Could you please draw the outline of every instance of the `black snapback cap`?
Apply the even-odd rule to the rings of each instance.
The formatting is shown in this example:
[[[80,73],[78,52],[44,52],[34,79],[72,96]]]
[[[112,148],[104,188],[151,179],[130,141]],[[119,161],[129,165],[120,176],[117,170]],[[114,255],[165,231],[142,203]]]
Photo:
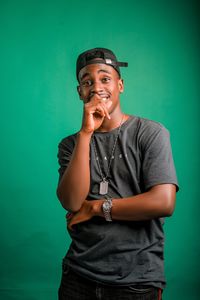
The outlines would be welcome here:
[[[118,72],[119,76],[121,76],[119,67],[127,67],[128,65],[128,63],[124,62],[120,62],[118,61],[116,56],[115,55],[111,50],[104,48],[93,48],[82,53],[78,56],[76,66],[76,75],[79,82],[78,76],[81,69],[87,65],[92,64],[101,63],[106,64],[111,66]]]

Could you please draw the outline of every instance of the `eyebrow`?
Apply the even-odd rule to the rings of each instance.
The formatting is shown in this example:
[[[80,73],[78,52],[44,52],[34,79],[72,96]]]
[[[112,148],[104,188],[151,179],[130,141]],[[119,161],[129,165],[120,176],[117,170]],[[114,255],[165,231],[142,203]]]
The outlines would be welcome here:
[[[105,69],[101,69],[97,71],[98,74],[102,72],[105,73],[110,74],[112,73]],[[80,79],[81,80],[82,80],[87,76],[91,74],[91,73],[88,72],[84,74]]]

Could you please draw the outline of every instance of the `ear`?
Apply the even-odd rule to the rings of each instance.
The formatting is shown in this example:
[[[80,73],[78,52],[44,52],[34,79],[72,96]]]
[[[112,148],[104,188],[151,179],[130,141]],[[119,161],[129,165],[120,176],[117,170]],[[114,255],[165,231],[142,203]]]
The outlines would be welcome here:
[[[122,93],[124,90],[124,83],[123,79],[120,78],[118,84],[119,88],[119,92]]]
[[[84,100],[82,98],[81,90],[80,86],[77,86],[77,91],[79,95],[80,100]]]

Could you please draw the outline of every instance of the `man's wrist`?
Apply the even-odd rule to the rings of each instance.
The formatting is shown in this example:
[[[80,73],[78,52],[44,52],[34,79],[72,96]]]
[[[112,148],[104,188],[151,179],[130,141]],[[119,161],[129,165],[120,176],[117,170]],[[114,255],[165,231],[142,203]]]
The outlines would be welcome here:
[[[102,209],[104,216],[105,220],[109,222],[112,222],[112,218],[111,214],[112,204],[113,206],[112,202],[112,198],[110,196],[106,195],[105,194],[105,198],[106,198],[102,205]]]
[[[81,137],[88,137],[90,139],[93,133],[94,132],[89,132],[82,129],[78,132],[78,135]]]
[[[94,200],[92,201],[91,201],[93,213],[94,216],[97,216],[104,217],[104,215],[102,209],[102,205],[104,201],[105,200]]]

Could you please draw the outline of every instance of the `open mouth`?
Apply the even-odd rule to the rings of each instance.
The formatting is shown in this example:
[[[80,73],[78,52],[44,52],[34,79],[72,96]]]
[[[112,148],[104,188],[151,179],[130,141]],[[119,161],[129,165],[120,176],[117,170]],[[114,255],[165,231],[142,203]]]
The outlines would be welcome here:
[[[105,103],[107,101],[109,97],[102,97],[102,99]]]
[[[111,97],[109,95],[105,94],[99,94],[99,96],[103,99],[101,100],[106,101]]]
[[[111,95],[109,95],[106,93],[101,93],[97,95],[100,97],[101,97],[102,101],[107,102],[110,98]],[[89,102],[90,100],[94,95],[95,94],[91,94],[88,99]]]

